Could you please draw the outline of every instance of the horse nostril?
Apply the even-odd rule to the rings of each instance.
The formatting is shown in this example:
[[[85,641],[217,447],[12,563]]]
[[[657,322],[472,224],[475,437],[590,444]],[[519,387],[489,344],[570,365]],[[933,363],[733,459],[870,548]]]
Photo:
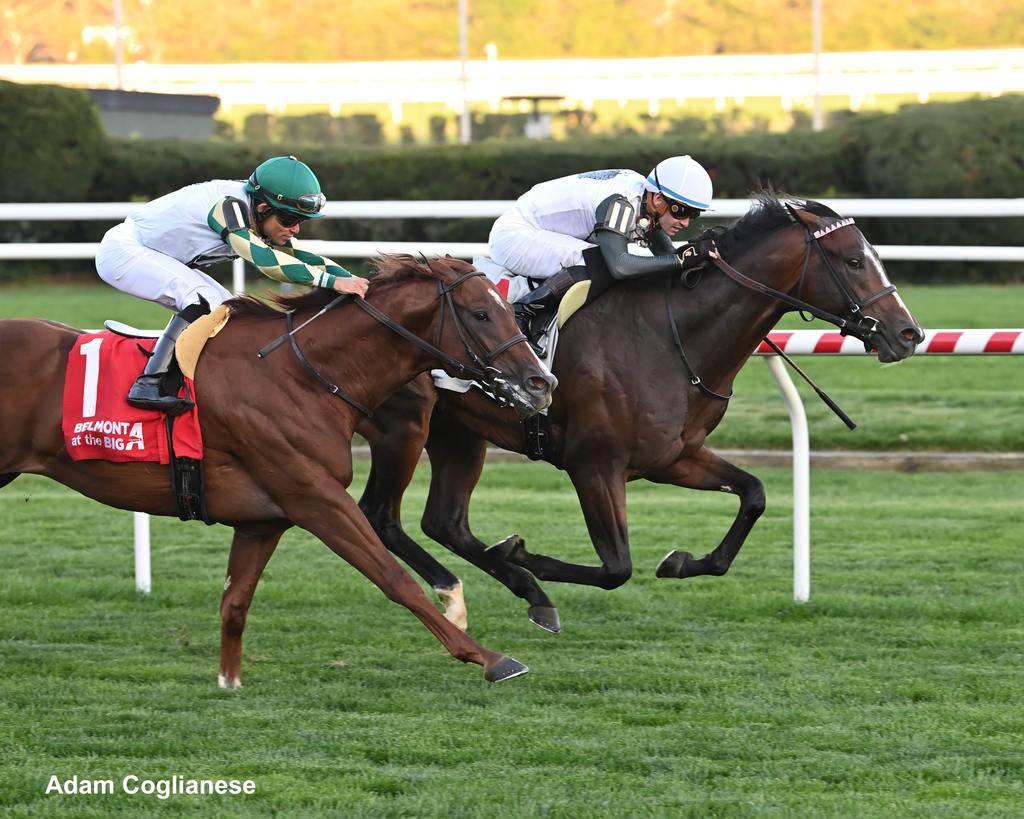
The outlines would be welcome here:
[[[548,391],[550,388],[549,380],[541,376],[534,376],[529,378],[527,382],[530,390],[536,393],[542,393]]]
[[[900,335],[906,341],[916,345],[921,343],[924,339],[924,335],[920,329],[916,327],[908,327],[903,330]]]

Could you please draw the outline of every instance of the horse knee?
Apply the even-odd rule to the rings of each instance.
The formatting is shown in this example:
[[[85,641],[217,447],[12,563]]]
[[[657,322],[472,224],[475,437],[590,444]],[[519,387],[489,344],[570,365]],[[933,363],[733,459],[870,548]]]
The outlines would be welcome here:
[[[766,496],[763,483],[758,479],[754,478],[754,482],[744,494],[741,500],[743,510],[747,517],[757,519],[763,514],[766,508]]]
[[[421,520],[421,528],[426,535],[436,542],[443,544],[456,542],[459,538],[460,528],[456,522],[441,515],[434,515],[427,510]]]
[[[606,566],[599,582],[599,586],[606,590],[613,590],[623,585],[631,578],[632,572],[632,568],[629,562],[611,566]]]
[[[233,637],[240,637],[244,630],[249,606],[249,601],[233,600],[225,600],[221,607],[221,612],[222,629],[224,633]]]

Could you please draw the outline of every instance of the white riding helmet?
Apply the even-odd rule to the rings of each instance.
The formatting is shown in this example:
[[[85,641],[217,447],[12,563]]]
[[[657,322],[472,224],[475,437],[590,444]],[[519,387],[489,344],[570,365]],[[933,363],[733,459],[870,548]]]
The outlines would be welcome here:
[[[658,164],[647,177],[645,184],[647,190],[661,194],[667,198],[683,204],[699,211],[707,210],[710,206],[713,198],[713,188],[711,178],[703,167],[689,155],[667,158]]]

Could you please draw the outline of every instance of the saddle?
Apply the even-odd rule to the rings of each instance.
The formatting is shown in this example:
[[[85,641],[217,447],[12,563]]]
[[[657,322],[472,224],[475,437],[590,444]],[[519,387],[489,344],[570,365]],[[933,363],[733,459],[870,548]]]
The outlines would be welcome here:
[[[175,357],[182,375],[194,381],[195,371],[199,357],[208,340],[218,334],[228,322],[230,315],[228,307],[222,304],[190,324],[177,339],[175,346]],[[160,338],[161,332],[157,330],[144,330],[113,320],[106,320],[104,324],[105,329],[118,335],[129,338],[147,339]]]
[[[175,451],[175,427],[176,417],[164,416],[163,421],[166,437],[166,449],[171,470],[171,482],[178,509],[178,517],[182,520],[202,520],[208,524],[212,523],[208,518],[203,490],[202,463],[201,453],[199,458],[178,455]],[[175,356],[177,363],[177,372],[172,371],[171,378],[178,383],[174,390],[180,389],[181,383],[193,383],[198,359],[208,339],[216,335],[226,325],[229,315],[228,307],[221,305],[191,324],[176,341]],[[105,329],[119,336],[134,339],[151,339],[160,337],[160,331],[143,330],[120,322],[107,320],[104,324]]]

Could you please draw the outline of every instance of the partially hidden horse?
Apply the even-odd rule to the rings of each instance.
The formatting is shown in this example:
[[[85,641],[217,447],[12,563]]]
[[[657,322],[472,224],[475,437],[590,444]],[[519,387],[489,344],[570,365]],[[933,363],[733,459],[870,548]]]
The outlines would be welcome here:
[[[738,514],[719,545],[701,558],[673,549],[656,568],[659,578],[725,574],[766,505],[762,481],[711,452],[704,441],[724,417],[735,376],[784,312],[801,308],[829,321],[875,348],[880,362],[902,361],[923,339],[922,331],[889,281],[877,253],[854,224],[818,202],[780,199],[770,189],[757,192],[748,213],[716,238],[724,262],[692,275],[634,282],[613,287],[571,318],[561,332],[554,370],[560,382],[548,415],[544,459],[566,471],[574,485],[600,566],[578,565],[528,551],[520,538],[512,535],[489,549],[469,529],[469,498],[481,475],[487,442],[518,453],[526,450],[520,420],[475,389],[465,394],[435,390],[424,376],[401,389],[362,430],[371,442],[373,464],[360,505],[387,547],[421,575],[445,602],[454,604],[448,616],[465,628],[461,582],[401,530],[401,498],[425,444],[433,470],[421,526],[427,535],[487,572],[529,603],[528,617],[544,629],[559,631],[560,615],[536,579],[593,585],[613,590],[631,577],[625,483],[642,477],[652,482],[735,494],[739,499]]]
[[[497,681],[525,673],[527,667],[512,658],[479,645],[445,619],[415,581],[385,549],[347,490],[352,479],[351,438],[364,408],[369,412],[415,375],[440,364],[454,373],[472,370],[493,383],[524,416],[549,406],[554,380],[520,335],[510,309],[491,284],[469,264],[449,259],[421,263],[406,255],[382,258],[364,303],[323,290],[278,299],[296,321],[295,347],[259,359],[256,352],[285,331],[282,311],[247,297],[230,301],[231,320],[205,347],[194,374],[204,446],[207,517],[234,528],[221,606],[220,686],[237,687],[241,682],[241,638],[254,590],[283,533],[293,525],[309,531],[378,586],[389,599],[410,609],[457,660],[483,665],[486,680]],[[153,463],[119,463],[69,459],[61,431],[62,397],[68,353],[81,331],[44,320],[0,320],[0,487],[26,472],[47,476],[109,506],[160,515],[177,514],[166,466]],[[325,381],[339,386],[347,401],[325,388]],[[301,325],[319,314],[304,330]]]

